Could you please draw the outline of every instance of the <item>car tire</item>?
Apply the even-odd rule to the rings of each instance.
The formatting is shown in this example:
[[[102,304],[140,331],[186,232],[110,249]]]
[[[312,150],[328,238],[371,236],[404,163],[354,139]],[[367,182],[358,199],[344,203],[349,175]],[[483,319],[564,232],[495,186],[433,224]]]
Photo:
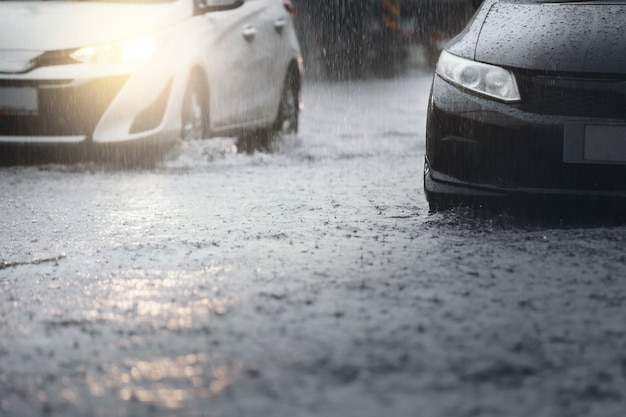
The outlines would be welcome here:
[[[280,134],[294,134],[298,132],[299,122],[299,91],[295,77],[291,74],[289,74],[284,81],[281,93],[281,100],[279,106],[278,113],[273,128],[274,132]]]
[[[426,190],[425,189],[426,198],[428,202],[429,206],[429,211],[433,213],[441,211],[446,211],[456,206],[453,199],[437,194],[432,193]]]
[[[257,151],[267,151],[273,135],[272,129],[256,129],[243,132],[237,139],[237,146],[238,152],[241,152],[251,154]]]
[[[291,72],[285,79],[281,92],[281,97],[275,121],[269,128],[259,129],[245,132],[240,135],[237,140],[237,147],[240,152],[251,153],[257,150],[265,151],[269,150],[272,141],[277,136],[297,133],[299,126],[299,90],[295,75]]]
[[[198,73],[192,73],[186,89],[182,107],[181,126],[181,137],[183,141],[192,140],[197,140],[206,138],[208,131],[209,124],[208,115],[208,96],[206,87],[202,76]]]
[[[274,132],[281,134],[291,134],[298,133],[298,125],[300,117],[300,96],[297,81],[292,72],[285,79],[280,97],[280,104],[278,107],[278,113],[274,122]]]

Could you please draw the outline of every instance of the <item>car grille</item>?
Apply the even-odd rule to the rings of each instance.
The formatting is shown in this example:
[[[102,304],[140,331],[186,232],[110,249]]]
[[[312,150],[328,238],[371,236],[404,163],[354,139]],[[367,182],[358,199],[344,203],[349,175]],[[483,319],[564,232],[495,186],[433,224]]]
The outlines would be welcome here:
[[[522,99],[521,108],[525,111],[545,115],[551,115],[611,119],[626,119],[626,79],[586,79],[550,76],[536,76],[525,74],[515,74]]]
[[[82,82],[74,82],[70,80],[42,81],[30,81],[0,80],[0,88],[7,87],[23,87],[36,88],[38,97],[38,109],[36,113],[28,115],[20,114],[11,115],[5,114],[0,114],[0,135],[7,136],[64,136],[91,135],[101,117],[128,78],[128,76],[113,76]]]

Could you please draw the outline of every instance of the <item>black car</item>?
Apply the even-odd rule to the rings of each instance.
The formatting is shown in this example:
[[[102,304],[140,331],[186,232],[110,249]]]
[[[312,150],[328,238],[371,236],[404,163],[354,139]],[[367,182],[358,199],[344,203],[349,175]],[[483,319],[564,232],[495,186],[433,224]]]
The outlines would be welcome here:
[[[567,201],[571,199],[621,201],[626,195],[626,30],[626,1],[602,1],[486,0],[462,32],[448,44],[438,60],[428,110],[424,188],[431,208],[448,206],[452,203],[497,200],[545,200]]]

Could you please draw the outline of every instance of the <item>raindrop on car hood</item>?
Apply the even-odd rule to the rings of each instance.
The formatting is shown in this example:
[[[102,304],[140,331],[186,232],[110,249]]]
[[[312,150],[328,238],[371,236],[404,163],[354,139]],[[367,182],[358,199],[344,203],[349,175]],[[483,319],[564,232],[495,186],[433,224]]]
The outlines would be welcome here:
[[[590,4],[549,4],[527,3],[523,4],[497,3],[488,13],[477,43],[475,58],[479,61],[520,68],[577,72],[624,73],[626,66],[626,33],[623,29],[623,24],[626,20],[626,5]]]

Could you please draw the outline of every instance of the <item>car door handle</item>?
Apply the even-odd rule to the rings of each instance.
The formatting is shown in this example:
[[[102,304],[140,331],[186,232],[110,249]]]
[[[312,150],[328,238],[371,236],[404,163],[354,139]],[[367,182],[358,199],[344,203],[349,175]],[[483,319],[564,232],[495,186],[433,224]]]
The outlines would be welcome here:
[[[257,32],[256,28],[252,26],[248,26],[244,29],[243,34],[244,38],[248,41],[252,41],[256,36]]]
[[[275,19],[274,25],[277,32],[282,32],[287,23],[287,20],[283,17],[281,17],[276,20]]]

